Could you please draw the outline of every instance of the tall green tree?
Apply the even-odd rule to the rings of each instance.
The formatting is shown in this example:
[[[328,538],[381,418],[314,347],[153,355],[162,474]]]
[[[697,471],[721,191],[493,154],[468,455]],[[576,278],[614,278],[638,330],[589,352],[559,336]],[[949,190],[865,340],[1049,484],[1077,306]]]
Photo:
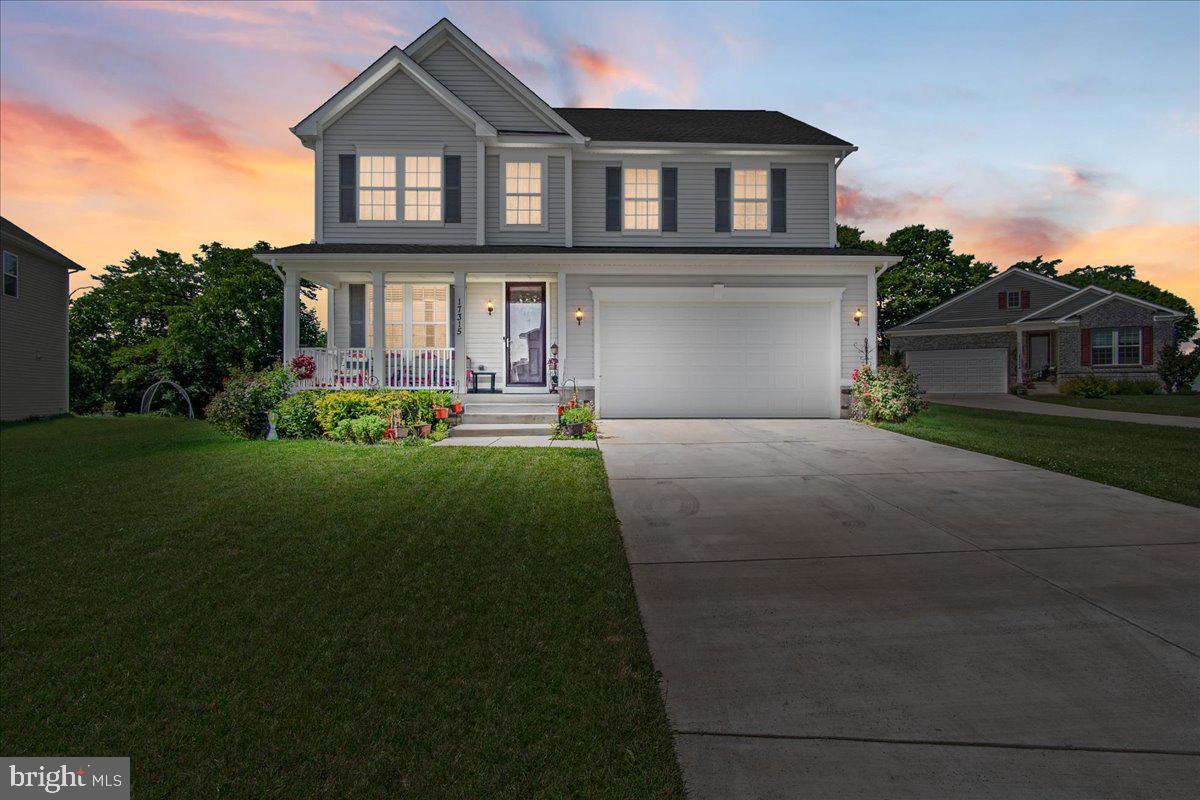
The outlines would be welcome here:
[[[1061,275],[1058,279],[1080,287],[1094,285],[1106,289],[1119,292],[1183,312],[1185,316],[1176,322],[1176,335],[1179,342],[1189,341],[1198,329],[1196,311],[1186,299],[1136,277],[1136,267],[1129,265],[1108,265],[1097,267],[1086,265]]]
[[[260,369],[279,359],[282,340],[282,281],[271,268],[253,257],[254,250],[270,247],[264,242],[253,248],[228,248],[214,241],[185,262],[179,254],[159,250],[153,257],[135,252],[120,264],[110,266],[99,276],[96,288],[73,302],[70,315],[72,408],[77,412],[95,411],[108,402],[125,411],[136,410],[142,392],[155,380],[172,379],[188,391],[196,408],[202,408],[232,371],[241,368]],[[301,346],[320,346],[325,339],[314,313],[303,306],[300,317]],[[311,299],[314,287],[306,284],[301,289]]]
[[[1053,278],[1058,277],[1057,269],[1062,263],[1062,259],[1054,259],[1046,262],[1041,254],[1029,261],[1022,261],[1012,264],[1010,268],[1021,269],[1048,277]]]

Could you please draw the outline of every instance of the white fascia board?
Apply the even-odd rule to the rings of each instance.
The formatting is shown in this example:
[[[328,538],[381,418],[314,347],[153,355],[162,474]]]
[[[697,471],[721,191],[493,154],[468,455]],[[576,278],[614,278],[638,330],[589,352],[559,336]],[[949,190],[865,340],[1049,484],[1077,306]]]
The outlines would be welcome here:
[[[497,136],[497,130],[476,112],[464,103],[398,47],[393,46],[386,54],[320,107],[290,130],[303,141],[319,135],[331,124],[352,108],[380,84],[398,71],[403,71],[431,95],[472,128],[477,136]]]
[[[718,284],[707,287],[651,287],[643,286],[623,287],[615,286],[591,287],[591,293],[595,301],[639,303],[692,302],[767,302],[786,303],[809,302],[840,302],[845,287],[730,287]]]
[[[551,107],[501,64],[447,19],[443,18],[405,48],[405,52],[415,61],[419,63],[433,53],[438,47],[447,42],[451,43],[470,60],[498,83],[544,122],[565,132],[573,141],[581,143],[585,141],[585,137],[558,114]]]
[[[914,323],[938,311],[946,308],[1006,278],[1018,275],[1028,276],[1059,287],[1064,287],[1072,289],[1071,297],[1081,289],[1077,287],[1063,283],[1026,270],[1010,268],[967,291],[954,297],[906,322],[905,326]]]
[[[604,142],[592,140],[585,147],[577,149],[577,158],[585,160],[604,160],[627,155],[694,157],[698,160],[717,158],[725,159],[742,157],[759,158],[784,158],[795,161],[833,162],[839,156],[854,151],[858,147],[799,145],[763,145],[731,143],[618,142]]]

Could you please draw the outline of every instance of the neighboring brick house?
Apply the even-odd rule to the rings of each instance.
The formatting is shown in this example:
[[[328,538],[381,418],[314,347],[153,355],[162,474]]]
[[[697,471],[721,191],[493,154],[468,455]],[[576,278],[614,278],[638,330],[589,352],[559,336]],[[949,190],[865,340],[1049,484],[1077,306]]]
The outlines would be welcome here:
[[[3,260],[3,286],[0,295],[0,420],[14,420],[56,415],[68,412],[68,275],[82,267],[10,221],[0,217],[0,248]]]
[[[1183,316],[1181,312],[1134,297],[1094,286],[1080,288],[1025,270],[1012,268],[887,332],[893,352],[904,352],[906,363],[926,392],[957,393],[1000,393],[1029,378],[1063,378],[1093,372],[1112,378],[1157,378],[1157,362],[1163,344],[1175,344],[1175,321]]]

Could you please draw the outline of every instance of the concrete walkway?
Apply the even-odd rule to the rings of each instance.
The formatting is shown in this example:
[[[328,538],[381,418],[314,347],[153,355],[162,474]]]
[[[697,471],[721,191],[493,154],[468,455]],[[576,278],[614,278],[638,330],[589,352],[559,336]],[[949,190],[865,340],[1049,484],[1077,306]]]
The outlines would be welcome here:
[[[606,421],[601,443],[641,612],[691,798],[1200,797],[1200,510],[1098,484],[839,420],[699,421]]]
[[[1084,408],[1034,401],[1007,394],[970,395],[932,394],[925,397],[931,402],[975,408],[1059,416],[1096,419],[1112,421],[1196,428],[1200,428],[1200,418],[1132,412],[1124,412]]]

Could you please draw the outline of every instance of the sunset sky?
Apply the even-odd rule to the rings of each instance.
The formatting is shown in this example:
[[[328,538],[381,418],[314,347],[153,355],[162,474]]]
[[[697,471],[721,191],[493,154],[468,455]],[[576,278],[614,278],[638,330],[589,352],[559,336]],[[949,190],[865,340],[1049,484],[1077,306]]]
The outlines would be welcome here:
[[[0,3],[0,211],[93,271],[138,249],[194,251],[200,242],[292,244],[312,238],[312,154],[287,130],[393,44],[404,45],[445,15],[553,105],[778,109],[859,145],[840,170],[839,219],[877,236],[916,221],[953,230],[958,248],[1003,265],[1040,254],[1065,259],[1066,265],[1134,263],[1142,276],[1200,304],[1200,3],[1155,4],[757,4],[180,2]]]

